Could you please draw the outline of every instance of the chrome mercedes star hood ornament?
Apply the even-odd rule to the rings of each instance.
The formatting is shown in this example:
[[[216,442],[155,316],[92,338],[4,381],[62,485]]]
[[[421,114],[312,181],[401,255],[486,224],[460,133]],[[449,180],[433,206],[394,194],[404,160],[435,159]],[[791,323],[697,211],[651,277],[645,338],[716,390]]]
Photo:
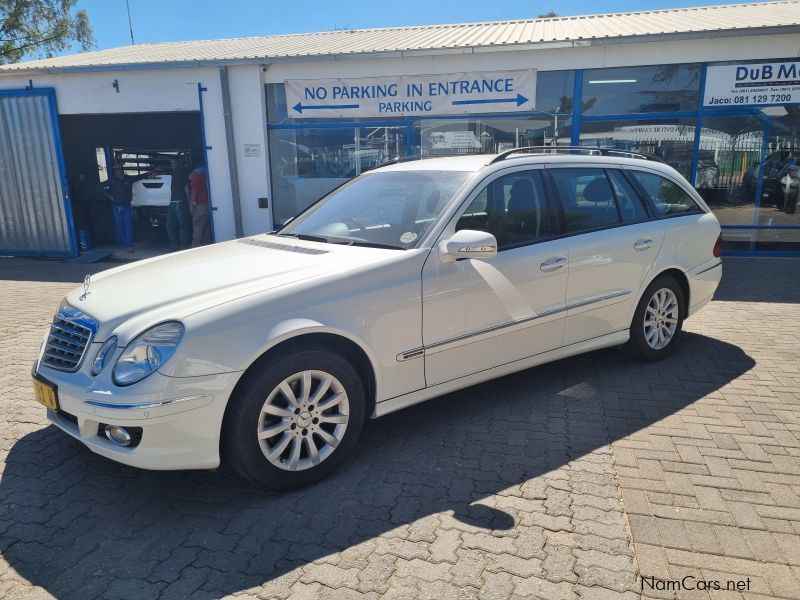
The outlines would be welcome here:
[[[84,279],[83,286],[84,293],[78,298],[82,301],[86,299],[90,292],[89,290],[91,283],[91,275],[87,274]]]

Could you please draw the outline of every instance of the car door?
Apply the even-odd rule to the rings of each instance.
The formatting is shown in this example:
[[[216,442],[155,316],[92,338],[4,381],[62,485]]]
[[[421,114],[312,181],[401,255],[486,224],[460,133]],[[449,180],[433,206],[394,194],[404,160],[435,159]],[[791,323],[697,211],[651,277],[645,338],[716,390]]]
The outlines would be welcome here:
[[[562,239],[555,239],[559,232],[553,204],[545,193],[543,170],[528,168],[506,169],[478,186],[440,236],[440,243],[462,229],[488,231],[498,239],[498,254],[489,260],[464,259],[449,263],[443,261],[435,247],[423,269],[422,285],[423,301],[423,332],[426,384],[431,386],[524,358],[559,347],[562,342],[567,274],[567,243]]]
[[[657,220],[622,170],[605,166],[554,166],[548,169],[559,200],[568,251],[568,278],[566,296],[567,312],[563,343],[567,345],[628,329],[638,300],[638,292],[654,262],[663,242],[664,234],[663,223]]]

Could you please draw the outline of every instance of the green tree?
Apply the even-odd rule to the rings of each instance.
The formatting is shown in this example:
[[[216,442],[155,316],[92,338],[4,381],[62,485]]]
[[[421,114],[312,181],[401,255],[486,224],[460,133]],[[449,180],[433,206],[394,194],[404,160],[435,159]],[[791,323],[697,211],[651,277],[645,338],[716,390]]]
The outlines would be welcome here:
[[[95,41],[86,11],[76,9],[76,0],[0,0],[0,64],[17,62],[25,58],[50,57],[69,48],[76,43],[84,50],[93,49]]]
[[[544,18],[552,18],[560,16],[556,13],[557,12],[551,11],[545,13],[539,14],[537,18],[543,19]]]

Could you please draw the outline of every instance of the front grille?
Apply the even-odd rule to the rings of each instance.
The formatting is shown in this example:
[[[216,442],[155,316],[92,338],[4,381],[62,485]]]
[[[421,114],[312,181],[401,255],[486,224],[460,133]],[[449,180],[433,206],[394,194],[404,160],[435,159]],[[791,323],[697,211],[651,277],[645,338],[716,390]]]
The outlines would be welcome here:
[[[54,369],[71,372],[76,371],[79,367],[97,327],[96,321],[90,317],[68,305],[64,305],[55,316],[52,323],[42,359],[43,364]]]

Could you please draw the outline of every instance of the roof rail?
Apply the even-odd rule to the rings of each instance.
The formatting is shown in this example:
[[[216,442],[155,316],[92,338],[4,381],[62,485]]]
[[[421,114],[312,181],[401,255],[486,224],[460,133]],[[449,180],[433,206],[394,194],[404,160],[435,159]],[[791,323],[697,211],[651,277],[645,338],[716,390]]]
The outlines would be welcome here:
[[[651,155],[610,148],[606,148],[587,146],[527,146],[513,149],[500,153],[486,164],[493,164],[507,159],[516,154],[572,154],[580,152],[592,155],[611,156],[649,160],[659,162],[664,162],[658,157]]]

